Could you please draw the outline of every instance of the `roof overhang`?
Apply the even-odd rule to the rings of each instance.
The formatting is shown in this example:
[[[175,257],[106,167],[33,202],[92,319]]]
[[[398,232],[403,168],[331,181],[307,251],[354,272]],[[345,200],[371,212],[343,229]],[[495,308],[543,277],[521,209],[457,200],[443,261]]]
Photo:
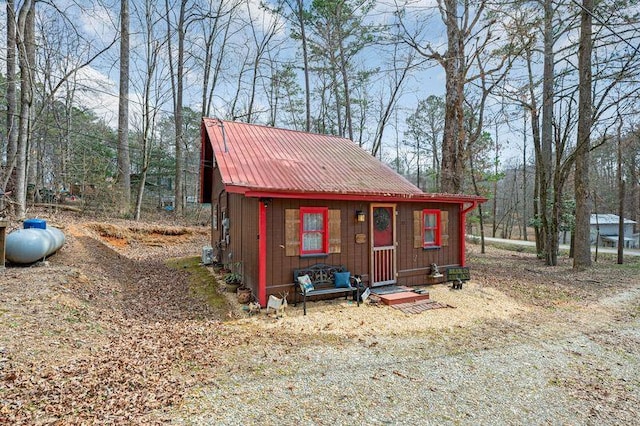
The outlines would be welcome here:
[[[370,202],[394,202],[398,203],[407,202],[434,202],[458,204],[470,204],[465,210],[470,210],[476,207],[480,203],[486,202],[487,198],[477,196],[461,194],[429,193],[405,194],[358,193],[357,194],[336,192],[303,192],[280,190],[271,190],[259,188],[251,188],[235,185],[225,185],[226,191],[230,193],[237,193],[252,198],[306,199],[323,200],[361,201]]]

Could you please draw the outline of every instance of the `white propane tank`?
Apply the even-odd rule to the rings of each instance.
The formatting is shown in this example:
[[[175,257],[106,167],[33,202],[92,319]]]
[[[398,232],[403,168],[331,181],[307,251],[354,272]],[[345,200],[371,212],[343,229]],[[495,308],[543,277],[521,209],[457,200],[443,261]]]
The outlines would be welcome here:
[[[53,227],[48,227],[44,229],[37,228],[19,229],[12,232],[6,237],[6,246],[5,251],[6,259],[12,263],[25,264],[32,263],[41,260],[57,251],[64,245],[65,237],[62,231]]]

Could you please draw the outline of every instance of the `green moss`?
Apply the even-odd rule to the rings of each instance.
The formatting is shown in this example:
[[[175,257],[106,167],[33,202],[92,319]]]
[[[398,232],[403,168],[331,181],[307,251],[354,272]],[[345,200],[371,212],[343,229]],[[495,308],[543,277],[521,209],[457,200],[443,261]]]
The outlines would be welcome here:
[[[200,264],[200,257],[188,257],[184,258],[171,259],[166,262],[167,266],[178,270],[186,271],[189,275],[189,283],[191,292],[205,301],[208,305],[216,310],[219,310],[221,314],[228,308],[228,304],[223,294],[218,291],[218,286],[217,282],[208,269]]]

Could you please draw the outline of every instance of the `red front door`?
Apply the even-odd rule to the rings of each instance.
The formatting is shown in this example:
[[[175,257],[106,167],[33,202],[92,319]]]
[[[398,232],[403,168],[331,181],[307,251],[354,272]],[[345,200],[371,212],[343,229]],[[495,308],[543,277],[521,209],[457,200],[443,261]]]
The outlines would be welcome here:
[[[371,241],[373,241],[371,266],[372,274],[371,286],[377,286],[396,283],[396,264],[395,223],[395,205],[371,205]]]

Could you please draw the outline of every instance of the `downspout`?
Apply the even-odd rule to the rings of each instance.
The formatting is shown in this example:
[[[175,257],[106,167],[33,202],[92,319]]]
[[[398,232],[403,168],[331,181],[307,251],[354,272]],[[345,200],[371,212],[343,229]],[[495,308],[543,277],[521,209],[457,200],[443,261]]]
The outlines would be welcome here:
[[[470,211],[477,207],[479,201],[472,201],[469,207],[464,208],[465,203],[461,203],[460,220],[459,219],[460,227],[459,232],[460,238],[460,266],[462,267],[466,266],[466,214]]]
[[[259,228],[258,243],[259,247],[258,260],[258,302],[262,307],[266,307],[267,301],[266,292],[267,270],[267,205],[266,201],[260,200],[259,205]]]

